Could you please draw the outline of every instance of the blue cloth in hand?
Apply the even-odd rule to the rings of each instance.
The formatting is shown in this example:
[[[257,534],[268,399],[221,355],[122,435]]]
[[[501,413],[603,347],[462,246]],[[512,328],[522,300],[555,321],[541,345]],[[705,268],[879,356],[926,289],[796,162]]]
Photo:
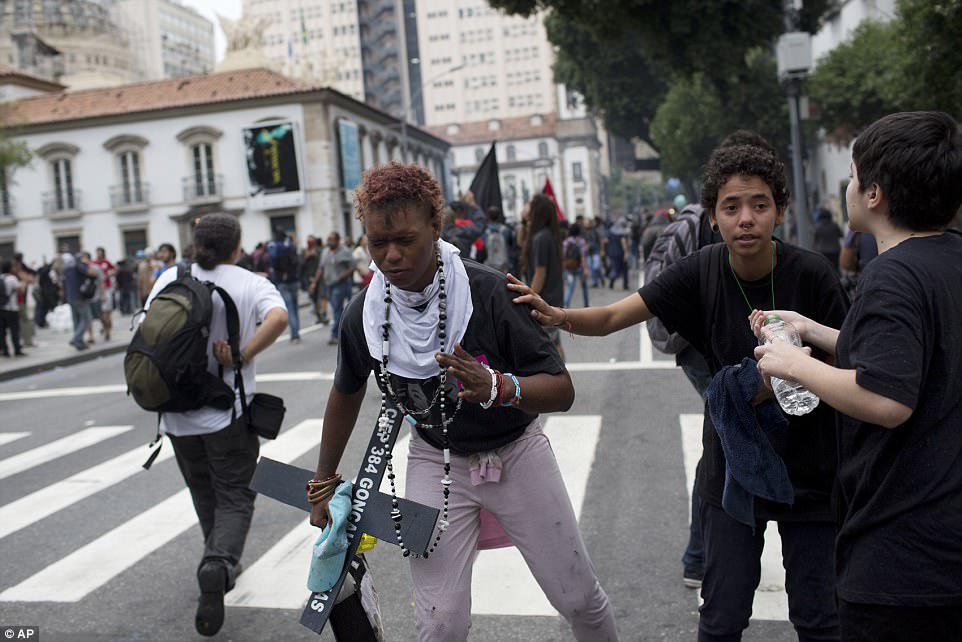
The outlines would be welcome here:
[[[772,446],[766,434],[787,428],[788,422],[775,400],[769,400],[757,406],[751,405],[762,379],[754,359],[746,358],[739,365],[723,367],[714,377],[707,391],[709,414],[721,442],[726,462],[726,473],[721,507],[733,518],[754,528],[755,524],[753,500],[756,496],[772,501],[788,504],[794,503],[794,491],[784,462]]]
[[[335,585],[345,564],[345,554],[348,548],[348,540],[346,532],[347,518],[350,512],[353,486],[350,481],[342,481],[337,487],[334,495],[329,501],[328,507],[331,518],[313,545],[311,562],[307,585],[308,589],[313,592],[327,591]]]

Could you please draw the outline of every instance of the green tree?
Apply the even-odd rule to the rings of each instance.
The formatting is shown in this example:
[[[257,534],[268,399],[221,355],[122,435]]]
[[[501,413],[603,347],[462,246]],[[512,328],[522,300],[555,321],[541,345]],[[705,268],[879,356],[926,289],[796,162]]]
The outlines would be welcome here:
[[[731,86],[740,86],[741,90],[725,100],[715,85],[700,73],[675,81],[658,110],[652,125],[652,135],[659,147],[663,174],[679,177],[696,193],[704,165],[713,150],[727,134],[737,129],[749,129],[765,137],[784,158],[788,148],[789,135],[786,97],[778,82],[775,62],[770,50],[760,48],[747,52],[744,66],[728,81]]]
[[[650,123],[666,89],[658,71],[650,65],[638,44],[638,36],[626,33],[599,43],[588,30],[553,13],[545,20],[549,39],[557,48],[554,75],[557,82],[563,83],[583,96],[588,107],[601,115],[608,129],[625,138],[637,137],[651,143]]]
[[[962,118],[962,40],[962,0],[898,0],[898,32],[900,36],[901,78],[895,89],[904,92],[905,99],[903,104],[905,109],[938,109],[951,114],[958,119]],[[881,55],[886,55],[880,50],[875,51]]]
[[[885,23],[867,20],[856,28],[850,40],[839,45],[819,60],[815,70],[806,85],[807,92],[816,107],[815,122],[835,140],[846,144],[857,131],[886,114],[899,110],[906,99],[904,84],[905,69],[902,43],[899,36],[901,25],[896,21]]]
[[[636,176],[627,175],[619,168],[613,168],[609,184],[609,203],[612,213],[633,213],[644,207],[653,206],[668,200],[669,196],[668,192],[661,184],[648,181]]]
[[[13,174],[16,169],[30,164],[32,156],[25,142],[10,140],[7,131],[4,125],[7,121],[5,110],[0,106],[0,176],[3,189],[9,189],[9,184],[13,182]]]

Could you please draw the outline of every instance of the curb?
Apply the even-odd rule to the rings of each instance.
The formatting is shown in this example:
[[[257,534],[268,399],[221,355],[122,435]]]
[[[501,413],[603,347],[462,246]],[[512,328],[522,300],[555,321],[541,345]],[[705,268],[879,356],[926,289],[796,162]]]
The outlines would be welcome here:
[[[32,365],[0,372],[0,383],[23,377],[48,371],[61,367],[65,367],[120,353],[125,352],[130,341],[122,344],[98,349],[92,349],[42,363]],[[299,302],[299,310],[310,309],[311,303],[309,299],[306,303]],[[303,327],[308,327],[312,324],[308,324]]]
[[[0,373],[0,383],[10,380],[80,363],[93,360],[103,356],[108,356],[126,351],[128,345],[122,344],[100,349],[89,350],[58,359],[6,371]]]

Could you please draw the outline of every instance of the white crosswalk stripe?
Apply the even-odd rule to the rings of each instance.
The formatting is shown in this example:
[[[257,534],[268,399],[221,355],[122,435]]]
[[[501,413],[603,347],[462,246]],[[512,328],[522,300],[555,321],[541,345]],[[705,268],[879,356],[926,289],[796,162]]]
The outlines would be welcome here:
[[[142,445],[116,457],[59,481],[53,483],[5,505],[0,508],[0,539],[72,505],[138,473],[143,471],[142,464],[147,458],[149,451]],[[161,451],[154,463],[155,466],[173,456],[172,448],[167,444]]]
[[[321,532],[311,525],[305,515],[298,525],[273,546],[238,578],[236,586],[224,599],[228,606],[266,608],[300,609],[308,596],[307,584],[311,546]],[[409,433],[399,437],[395,446],[395,466],[399,469],[398,460],[407,456]]]
[[[4,445],[25,437],[31,434],[30,432],[11,432],[9,433],[0,433],[0,446]]]
[[[195,524],[196,518],[188,490],[184,489],[16,585],[0,593],[0,601],[30,601],[77,602]],[[282,433],[277,440],[264,444],[261,449],[261,455],[285,462],[293,461],[317,445],[321,435],[322,420],[307,420]]]
[[[761,579],[755,594],[752,611],[752,620],[767,620],[788,621],[788,604],[785,589],[785,573],[782,564],[781,540],[775,527],[772,523],[765,531],[765,540],[762,558]],[[695,469],[702,452],[702,434],[703,414],[682,414],[680,419],[687,489],[690,497],[695,475]]]
[[[131,430],[134,426],[126,425],[124,426],[108,426],[87,428],[78,432],[0,461],[0,480],[82,449]]]

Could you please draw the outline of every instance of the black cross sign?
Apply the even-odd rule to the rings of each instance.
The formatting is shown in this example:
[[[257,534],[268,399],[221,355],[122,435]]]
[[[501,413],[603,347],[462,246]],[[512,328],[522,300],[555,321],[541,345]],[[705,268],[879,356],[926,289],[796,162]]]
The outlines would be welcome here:
[[[397,538],[391,513],[392,497],[378,491],[386,469],[386,454],[392,452],[404,418],[392,403],[386,409],[388,424],[383,428],[378,424],[372,435],[353,486],[351,511],[348,517],[347,532],[349,542],[340,576],[332,588],[324,592],[312,593],[302,614],[300,623],[318,634],[323,630],[349,569],[349,563],[355,555],[360,540],[359,533],[367,533],[384,542],[396,544]],[[250,487],[257,492],[310,513],[311,507],[306,498],[305,483],[314,477],[314,472],[262,457],[258,463]],[[438,509],[399,498],[399,507],[403,516],[401,523],[401,535],[406,547],[414,553],[422,554],[427,551],[439,513]]]

